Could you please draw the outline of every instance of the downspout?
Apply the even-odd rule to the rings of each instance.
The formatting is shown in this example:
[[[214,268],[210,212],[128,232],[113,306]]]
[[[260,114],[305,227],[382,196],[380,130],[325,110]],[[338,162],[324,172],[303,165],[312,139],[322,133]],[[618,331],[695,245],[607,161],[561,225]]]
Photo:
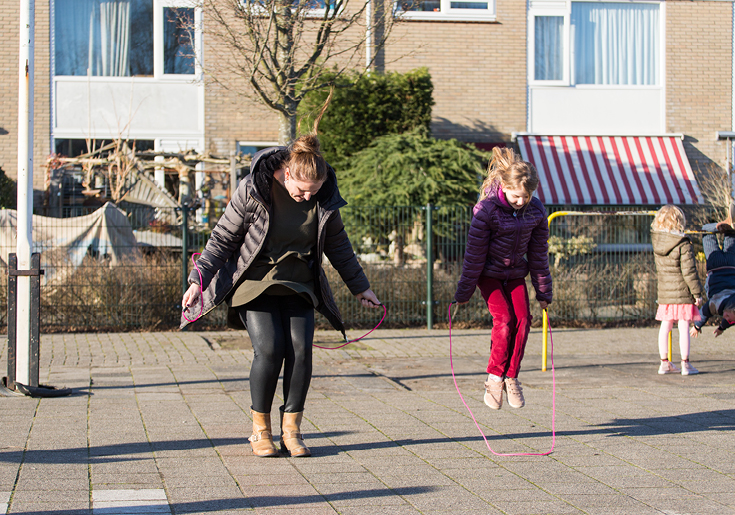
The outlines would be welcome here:
[[[367,72],[372,68],[373,52],[373,35],[372,4],[372,0],[368,0],[366,4],[366,33],[365,37],[366,43],[366,49],[365,53],[366,57],[366,62],[365,66]]]
[[[530,90],[530,82],[529,78],[530,74],[529,51],[528,29],[530,22],[529,14],[530,10],[530,0],[526,0],[526,33],[525,37],[526,45],[526,56],[525,60],[527,68],[525,76],[526,76],[526,133],[532,133],[531,127]],[[735,6],[735,0],[734,1]]]

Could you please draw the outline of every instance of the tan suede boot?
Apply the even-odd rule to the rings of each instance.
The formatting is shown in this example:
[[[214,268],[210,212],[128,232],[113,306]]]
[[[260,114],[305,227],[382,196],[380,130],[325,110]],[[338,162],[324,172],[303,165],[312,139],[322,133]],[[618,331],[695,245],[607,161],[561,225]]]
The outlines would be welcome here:
[[[307,457],[311,456],[311,452],[304,444],[300,430],[300,427],[303,416],[303,412],[293,413],[286,413],[282,410],[280,411],[281,419],[281,451],[290,453],[291,457]]]
[[[269,457],[278,456],[278,450],[274,444],[272,435],[271,424],[271,418],[270,413],[262,413],[251,410],[251,414],[253,418],[253,434],[249,439],[251,443],[253,454],[260,457]]]

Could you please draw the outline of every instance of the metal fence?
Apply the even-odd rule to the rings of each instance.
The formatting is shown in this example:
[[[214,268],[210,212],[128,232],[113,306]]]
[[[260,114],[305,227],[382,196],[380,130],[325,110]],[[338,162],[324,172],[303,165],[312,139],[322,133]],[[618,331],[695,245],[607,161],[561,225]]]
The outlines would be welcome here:
[[[66,248],[38,247],[34,235],[34,251],[41,253],[43,269],[47,270],[42,289],[41,327],[44,332],[166,330],[178,328],[181,298],[191,266],[191,255],[204,247],[211,231],[197,223],[196,213],[127,206],[119,231],[131,231],[136,239],[115,258],[110,247],[90,245],[81,255]],[[368,207],[347,205],[342,212],[348,234],[378,297],[389,307],[385,327],[427,326],[440,327],[447,323],[447,310],[459,278],[472,208],[463,206]],[[655,269],[650,244],[650,215],[630,213],[559,216],[551,221],[550,259],[554,281],[554,301],[548,311],[558,325],[603,324],[652,318],[655,311]],[[326,271],[348,328],[372,327],[379,319],[379,311],[364,309],[355,301],[334,270],[327,265]],[[452,317],[455,327],[487,325],[491,319],[478,293]],[[222,306],[193,326],[197,328],[223,328],[227,319]],[[80,217],[47,219],[52,231],[61,232]],[[7,283],[0,285],[0,323],[6,325]],[[531,303],[536,323],[541,320],[537,302]],[[0,247],[4,260],[16,248]],[[92,230],[86,238],[93,243],[96,236]],[[325,319],[317,318],[318,325],[328,327]]]

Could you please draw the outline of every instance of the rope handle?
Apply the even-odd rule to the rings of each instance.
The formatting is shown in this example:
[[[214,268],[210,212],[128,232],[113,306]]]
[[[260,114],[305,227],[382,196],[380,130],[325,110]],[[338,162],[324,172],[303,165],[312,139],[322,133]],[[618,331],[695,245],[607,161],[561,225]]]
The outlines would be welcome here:
[[[201,302],[201,306],[199,314],[192,320],[186,316],[186,312],[189,308],[189,306],[183,306],[182,312],[182,316],[188,321],[193,323],[199,319],[203,315],[204,309],[203,296],[203,292],[201,286],[203,281],[201,271],[198,266],[193,256],[201,256],[201,253],[193,253],[191,258],[195,268],[197,271],[200,279],[199,286],[199,297]]]

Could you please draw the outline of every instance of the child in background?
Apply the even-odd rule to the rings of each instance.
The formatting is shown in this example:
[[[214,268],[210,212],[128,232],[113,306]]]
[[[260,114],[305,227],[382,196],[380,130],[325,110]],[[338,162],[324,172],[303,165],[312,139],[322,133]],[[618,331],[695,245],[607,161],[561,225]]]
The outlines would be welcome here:
[[[681,361],[681,375],[697,374],[698,370],[689,363],[690,344],[689,333],[689,322],[701,320],[697,307],[703,304],[701,285],[696,267],[692,242],[684,233],[686,218],[682,210],[674,205],[664,205],[657,213],[651,225],[651,234],[658,280],[657,286],[659,306],[656,315],[656,320],[661,321],[658,343],[661,362],[658,373],[663,374],[678,373],[680,370],[668,360],[668,336],[676,321],[678,326]]]
[[[715,337],[721,335],[723,331],[735,323],[735,231],[733,227],[733,219],[735,219],[735,204],[730,203],[728,216],[725,222],[706,224],[701,229],[710,233],[703,236],[703,246],[706,259],[707,277],[705,284],[705,290],[708,300],[700,309],[701,320],[695,323],[690,332],[693,337],[697,337],[702,328],[710,317],[718,315],[724,317],[719,325],[714,331]],[[711,232],[719,232],[724,234],[722,249],[720,248],[717,236]]]
[[[531,324],[529,300],[525,279],[529,272],[541,310],[545,309],[552,301],[552,282],[548,261],[548,225],[546,211],[540,200],[532,196],[540,183],[534,166],[521,160],[510,148],[495,148],[488,174],[481,188],[480,200],[474,208],[466,248],[462,273],[454,299],[461,304],[468,302],[478,286],[493,318],[491,337],[491,353],[487,369],[488,379],[485,383],[484,403],[492,409],[502,408],[504,390],[509,406],[520,409],[526,404],[518,376]]]

